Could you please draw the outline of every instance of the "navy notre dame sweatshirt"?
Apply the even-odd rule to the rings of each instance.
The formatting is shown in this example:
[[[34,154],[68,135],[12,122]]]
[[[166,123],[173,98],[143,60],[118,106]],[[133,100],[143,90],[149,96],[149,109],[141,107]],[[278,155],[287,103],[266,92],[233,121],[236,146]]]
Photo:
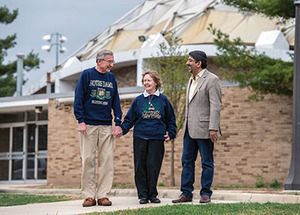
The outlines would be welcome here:
[[[176,129],[177,131],[175,116],[174,111],[169,101],[166,96],[160,93],[159,96],[153,95],[146,97],[142,94],[136,97],[127,113],[121,126],[123,131],[124,136],[134,125],[133,136],[145,139],[165,139],[164,136],[167,131],[170,138],[173,139],[176,137]]]
[[[109,72],[104,74],[100,73],[93,67],[83,71],[78,81],[75,91],[74,108],[74,112],[75,116],[79,123],[84,122],[89,125],[112,125],[112,120],[111,109],[113,109],[115,118],[115,125],[120,126],[121,122],[122,114],[116,79],[113,73]]]

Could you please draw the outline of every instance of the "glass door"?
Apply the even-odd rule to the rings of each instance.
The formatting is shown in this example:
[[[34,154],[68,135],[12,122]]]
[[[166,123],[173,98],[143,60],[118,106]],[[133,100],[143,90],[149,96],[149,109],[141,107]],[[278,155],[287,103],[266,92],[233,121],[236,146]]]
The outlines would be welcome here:
[[[23,169],[24,147],[24,123],[16,123],[13,127],[12,125],[8,126],[9,125],[0,126],[0,181],[23,180]]]
[[[47,177],[47,125],[36,123],[38,124],[28,124],[27,127],[27,142],[26,165],[26,179],[29,180],[36,179],[34,180],[41,179],[46,179]]]
[[[4,181],[9,180],[9,159],[10,137],[10,128],[4,127],[0,127],[0,167],[0,181]]]
[[[46,117],[40,118],[34,113],[26,113],[25,116],[24,122],[20,122],[0,123],[0,182],[21,181],[45,181],[47,178],[47,136],[48,129]]]
[[[12,161],[11,159],[12,165],[11,180],[21,180],[24,178],[23,175],[23,170],[24,164],[23,166],[24,150],[24,126],[22,127],[13,127],[11,128],[12,132],[12,148],[11,153]]]
[[[38,125],[38,129],[37,133],[38,135],[37,156],[37,178],[40,179],[47,179],[47,140],[48,126],[46,125]]]

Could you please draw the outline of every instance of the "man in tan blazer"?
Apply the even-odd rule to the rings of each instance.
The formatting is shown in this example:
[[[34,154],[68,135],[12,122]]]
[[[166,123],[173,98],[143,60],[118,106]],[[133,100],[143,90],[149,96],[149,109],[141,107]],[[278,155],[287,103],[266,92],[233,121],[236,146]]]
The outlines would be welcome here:
[[[207,70],[207,57],[204,51],[193,51],[189,53],[189,57],[187,63],[189,70],[192,74],[188,83],[186,95],[186,108],[184,128],[183,130],[184,135],[182,161],[181,190],[181,194],[178,199],[172,201],[173,203],[192,202],[194,186],[193,185],[195,178],[195,162],[199,151],[201,156],[202,172],[201,178],[200,203],[206,203],[210,202],[212,193],[211,188],[214,172],[214,163],[213,156],[214,142],[216,142],[221,135],[220,124],[221,99],[222,95],[219,78],[215,75]]]

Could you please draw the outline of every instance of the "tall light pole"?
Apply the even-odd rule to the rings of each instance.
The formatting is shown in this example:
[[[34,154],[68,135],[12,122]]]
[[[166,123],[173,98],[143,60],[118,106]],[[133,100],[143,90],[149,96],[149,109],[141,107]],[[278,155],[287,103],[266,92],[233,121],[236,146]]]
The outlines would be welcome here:
[[[300,190],[300,97],[299,99],[300,93],[300,42],[299,38],[300,34],[300,0],[294,0],[295,8],[296,11],[295,16],[295,33],[294,56],[294,65],[293,88],[293,122],[292,146],[292,152],[290,168],[288,177],[285,184],[285,190]]]
[[[68,50],[66,48],[62,46],[62,42],[63,43],[67,41],[67,38],[60,33],[53,33],[50,35],[46,35],[41,39],[50,43],[48,45],[44,45],[42,46],[42,50],[44,50],[50,52],[52,47],[55,46],[56,48],[56,61],[55,68],[57,69],[59,63],[58,59],[59,53],[63,53]],[[51,81],[50,72],[47,72],[47,94],[51,93]]]

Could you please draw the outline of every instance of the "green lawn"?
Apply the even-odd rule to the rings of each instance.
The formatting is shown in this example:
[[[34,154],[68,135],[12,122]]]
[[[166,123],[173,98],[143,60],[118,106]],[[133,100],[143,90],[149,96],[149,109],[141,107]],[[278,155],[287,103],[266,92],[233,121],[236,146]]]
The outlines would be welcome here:
[[[155,207],[148,208],[135,210],[125,210],[116,212],[106,213],[89,213],[92,215],[108,214],[113,215],[171,215],[177,214],[184,215],[194,215],[198,214],[205,215],[218,215],[216,214],[225,215],[235,214],[242,215],[293,215],[300,214],[300,204],[290,204],[268,203],[261,204],[257,203],[243,203],[221,204],[217,204],[211,203],[209,204],[199,204],[195,205],[187,204],[179,204],[167,206]],[[52,202],[72,200],[81,198],[76,196],[54,195],[42,195],[20,194],[0,194],[0,207],[7,206],[23,205],[28,204],[35,203]]]
[[[9,206],[22,205],[34,203],[56,202],[61,201],[66,201],[74,199],[74,197],[73,197],[62,195],[56,196],[58,195],[41,195],[21,194],[11,194],[1,193],[0,196],[0,206]]]
[[[197,214],[206,215],[228,215],[232,214],[245,215],[291,215],[300,214],[300,204],[289,204],[267,203],[263,204],[255,203],[244,203],[222,204],[214,204],[210,204],[200,205],[187,205],[181,204],[177,205],[167,206],[148,208],[135,210],[125,210],[116,212],[106,213],[89,213],[92,215],[100,214],[119,215],[173,215],[199,215]]]

